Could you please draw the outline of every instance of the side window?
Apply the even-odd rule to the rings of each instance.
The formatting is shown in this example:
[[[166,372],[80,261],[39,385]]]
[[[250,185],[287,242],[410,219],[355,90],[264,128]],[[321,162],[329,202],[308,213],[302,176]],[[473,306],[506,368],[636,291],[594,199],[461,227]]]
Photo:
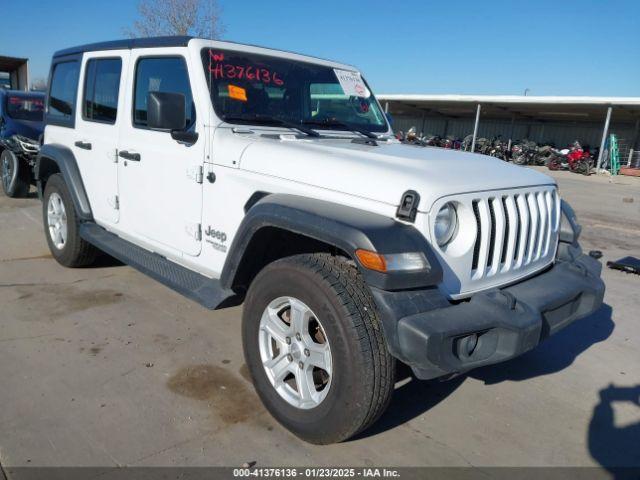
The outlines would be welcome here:
[[[84,120],[114,124],[116,120],[122,62],[120,58],[112,59],[93,59],[88,61],[86,67],[84,91],[83,104],[83,116]]]
[[[55,123],[63,125],[72,125],[73,123],[76,96],[78,83],[79,69],[79,63],[76,61],[69,61],[56,64],[53,70],[49,95],[47,115],[47,122]]]
[[[181,57],[157,57],[153,58],[143,58],[138,61],[136,69],[134,100],[134,116],[133,121],[136,126],[147,127],[147,96],[149,92],[179,93],[185,95],[187,126],[191,126],[195,119],[195,108],[189,82],[189,77],[185,60]]]

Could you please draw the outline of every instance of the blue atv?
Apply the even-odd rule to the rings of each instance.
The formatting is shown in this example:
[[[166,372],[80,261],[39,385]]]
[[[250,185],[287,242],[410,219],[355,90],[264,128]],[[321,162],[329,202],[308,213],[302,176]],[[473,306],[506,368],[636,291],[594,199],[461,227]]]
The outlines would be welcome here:
[[[0,170],[2,187],[5,194],[14,198],[27,196],[30,186],[34,183],[33,168],[39,150],[40,140],[44,127],[44,105],[45,95],[41,93],[32,93],[0,89]]]

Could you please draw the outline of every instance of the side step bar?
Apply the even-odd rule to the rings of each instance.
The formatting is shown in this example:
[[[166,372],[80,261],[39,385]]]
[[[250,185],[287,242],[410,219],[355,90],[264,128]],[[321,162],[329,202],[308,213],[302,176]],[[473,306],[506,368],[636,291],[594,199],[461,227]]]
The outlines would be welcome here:
[[[209,278],[177,264],[155,253],[151,252],[123,239],[92,222],[82,223],[80,230],[80,236],[85,240],[111,256],[132,267],[188,298],[197,302],[208,309],[216,309],[234,306],[240,304],[240,298],[231,290],[223,288],[218,280]]]

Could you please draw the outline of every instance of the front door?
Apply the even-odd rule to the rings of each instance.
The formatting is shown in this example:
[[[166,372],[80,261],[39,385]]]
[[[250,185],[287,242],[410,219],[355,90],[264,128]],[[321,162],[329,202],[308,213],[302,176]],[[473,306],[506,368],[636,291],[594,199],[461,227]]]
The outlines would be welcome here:
[[[119,210],[116,153],[119,128],[129,118],[124,111],[124,100],[121,94],[125,89],[129,50],[100,52],[85,55],[79,87],[79,110],[71,146],[78,163],[96,222],[106,226],[117,223],[119,219]]]
[[[149,92],[163,92],[184,94],[186,101],[188,128],[196,129],[196,111],[193,99],[189,73],[183,50],[177,50],[175,55],[154,56],[134,51],[130,63],[132,67],[129,73],[128,103],[129,119],[121,126],[118,150],[118,178],[120,190],[120,229],[147,244],[154,250],[172,257],[180,255],[197,256],[201,249],[202,178],[200,173],[204,158],[204,138],[191,145],[181,143],[173,139],[170,132],[154,130],[147,127],[147,97]]]

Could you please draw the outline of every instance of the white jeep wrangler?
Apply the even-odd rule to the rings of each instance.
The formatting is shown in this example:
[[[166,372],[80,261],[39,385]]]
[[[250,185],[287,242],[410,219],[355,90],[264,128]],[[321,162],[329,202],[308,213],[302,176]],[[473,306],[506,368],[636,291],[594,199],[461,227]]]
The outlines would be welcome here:
[[[57,262],[70,267],[89,265],[102,250],[212,310],[244,303],[242,333],[246,361],[257,392],[274,417],[299,437],[317,444],[344,440],[371,426],[387,407],[393,390],[396,358],[409,366],[420,380],[451,376],[518,356],[567,324],[600,308],[604,292],[600,263],[582,253],[577,241],[580,231],[571,208],[560,200],[554,181],[543,174],[480,155],[400,144],[365,80],[354,67],[292,53],[230,43],[180,37],[169,37],[109,42],[68,49],[54,54],[49,82],[44,142],[35,168],[48,244]]]

